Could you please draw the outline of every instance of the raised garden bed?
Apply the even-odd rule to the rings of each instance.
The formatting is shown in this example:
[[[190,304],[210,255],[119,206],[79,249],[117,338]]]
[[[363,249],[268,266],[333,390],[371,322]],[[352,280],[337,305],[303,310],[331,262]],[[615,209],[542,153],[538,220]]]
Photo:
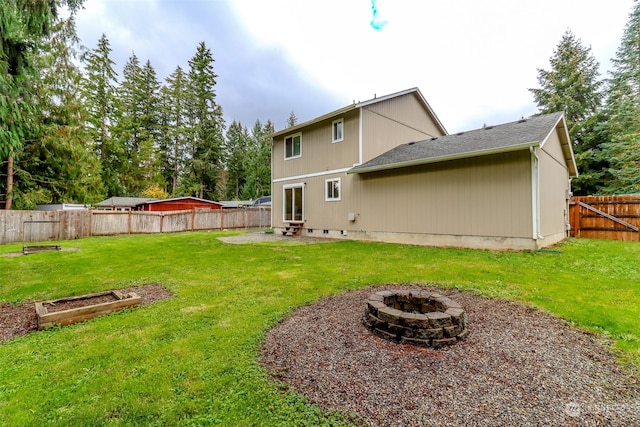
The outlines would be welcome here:
[[[59,245],[40,245],[38,246],[23,246],[23,254],[30,254],[45,251],[57,250],[61,250],[61,246]]]
[[[35,303],[38,330],[41,330],[54,325],[67,325],[83,321],[129,307],[134,307],[140,304],[142,298],[133,292],[125,293],[115,290],[47,301],[39,302]]]

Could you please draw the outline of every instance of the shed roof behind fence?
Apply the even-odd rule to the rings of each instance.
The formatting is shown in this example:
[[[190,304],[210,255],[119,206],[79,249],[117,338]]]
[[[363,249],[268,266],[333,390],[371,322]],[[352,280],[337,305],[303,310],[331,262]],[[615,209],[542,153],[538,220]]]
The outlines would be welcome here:
[[[141,204],[158,200],[157,198],[151,198],[129,197],[124,197],[114,196],[107,199],[96,204],[95,206],[100,207],[134,207]]]

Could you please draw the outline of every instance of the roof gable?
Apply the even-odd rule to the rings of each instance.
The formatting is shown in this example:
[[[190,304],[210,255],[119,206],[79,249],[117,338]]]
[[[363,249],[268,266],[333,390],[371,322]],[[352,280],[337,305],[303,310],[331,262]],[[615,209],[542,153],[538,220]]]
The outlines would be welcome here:
[[[300,124],[276,132],[271,135],[272,138],[297,132],[309,126],[326,120],[338,118],[343,115],[351,111],[367,106],[410,94],[414,94],[428,113],[432,118],[437,127],[441,130],[444,135],[448,133],[418,88],[417,87],[379,97],[375,97],[369,100],[351,104],[339,109]]]
[[[566,133],[566,127],[563,113],[553,113],[520,120],[514,122],[493,126],[488,126],[475,130],[437,137],[417,142],[412,142],[398,146],[363,164],[353,167],[348,173],[362,173],[445,161],[520,150],[536,147],[543,144],[556,127],[564,127]],[[576,175],[575,160],[566,134],[566,138],[563,142],[563,151],[571,175]]]

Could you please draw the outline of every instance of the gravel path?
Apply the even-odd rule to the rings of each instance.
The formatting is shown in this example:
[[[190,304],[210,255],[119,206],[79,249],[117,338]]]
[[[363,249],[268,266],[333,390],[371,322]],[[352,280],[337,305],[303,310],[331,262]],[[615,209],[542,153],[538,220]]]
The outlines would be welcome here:
[[[262,363],[274,378],[288,384],[296,391],[323,408],[356,414],[367,426],[640,426],[640,391],[638,375],[619,367],[614,357],[597,337],[581,332],[547,313],[505,300],[490,300],[468,293],[432,289],[453,298],[465,307],[470,333],[465,340],[453,346],[437,350],[398,344],[374,336],[360,322],[368,294],[380,290],[393,290],[401,287],[381,286],[330,297],[299,309],[268,333],[262,349]]]

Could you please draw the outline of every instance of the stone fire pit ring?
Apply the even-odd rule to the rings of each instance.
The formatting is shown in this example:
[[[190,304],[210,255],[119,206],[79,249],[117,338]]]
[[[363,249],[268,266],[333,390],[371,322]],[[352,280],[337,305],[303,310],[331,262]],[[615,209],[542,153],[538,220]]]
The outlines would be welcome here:
[[[364,324],[374,333],[380,337],[405,344],[412,344],[417,346],[437,348],[454,344],[458,341],[464,339],[468,333],[464,309],[455,301],[440,294],[424,291],[399,291],[381,291],[371,294],[367,300],[363,318]]]

